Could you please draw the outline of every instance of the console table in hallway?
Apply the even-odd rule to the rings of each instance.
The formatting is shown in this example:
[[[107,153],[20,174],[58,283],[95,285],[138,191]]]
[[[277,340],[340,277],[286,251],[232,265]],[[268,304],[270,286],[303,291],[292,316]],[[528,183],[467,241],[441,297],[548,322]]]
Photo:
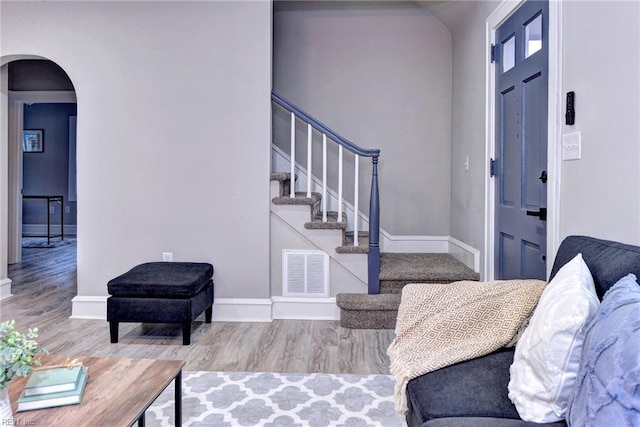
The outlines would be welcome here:
[[[91,357],[77,357],[76,359],[88,368],[87,382],[81,404],[56,407],[20,412],[16,412],[17,400],[24,388],[28,377],[16,377],[9,384],[9,394],[14,416],[14,426],[48,426],[52,427],[81,426],[132,426],[137,423],[138,427],[144,427],[145,412],[168,385],[173,381],[175,386],[175,424],[180,427],[182,415],[182,372],[185,362],[180,360],[138,359]],[[41,355],[42,366],[58,365],[75,358],[56,355]]]
[[[34,237],[47,237],[47,244],[49,244],[51,239],[55,237],[59,237],[64,241],[64,197],[61,195],[23,195],[23,199],[33,199],[46,200],[47,234],[45,235],[31,236]],[[60,234],[52,235],[51,232],[51,218],[50,209],[51,203],[56,203],[60,203],[61,207],[60,212]]]

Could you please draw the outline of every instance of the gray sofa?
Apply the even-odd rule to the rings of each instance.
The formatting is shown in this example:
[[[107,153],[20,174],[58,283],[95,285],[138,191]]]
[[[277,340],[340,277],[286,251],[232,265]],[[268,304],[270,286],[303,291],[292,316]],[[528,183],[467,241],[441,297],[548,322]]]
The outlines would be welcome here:
[[[567,426],[564,421],[544,424],[532,423],[521,420],[515,407],[508,397],[509,370],[514,354],[514,348],[504,348],[488,355],[446,367],[411,380],[407,386],[408,412],[406,418],[409,427],[468,427],[553,426]],[[640,247],[582,236],[570,236],[563,241],[556,256],[551,274],[552,279],[560,268],[578,254],[582,253],[584,260],[591,271],[599,298],[621,278],[633,272],[640,279]]]

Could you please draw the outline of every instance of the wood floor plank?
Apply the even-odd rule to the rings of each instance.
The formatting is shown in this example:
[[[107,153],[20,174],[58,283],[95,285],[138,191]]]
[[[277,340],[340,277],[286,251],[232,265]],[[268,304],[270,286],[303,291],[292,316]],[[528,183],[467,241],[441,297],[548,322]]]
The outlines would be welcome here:
[[[13,297],[0,302],[0,321],[15,319],[18,330],[25,330],[29,327],[39,327],[39,342],[51,353],[84,356],[173,359],[186,361],[185,370],[260,372],[388,374],[389,361],[386,351],[394,336],[392,330],[353,330],[340,327],[338,321],[276,320],[268,323],[224,322],[204,323],[204,314],[194,322],[191,345],[183,346],[180,325],[127,323],[120,324],[119,343],[110,344],[108,322],[97,320],[71,319],[71,299],[76,296],[76,245],[67,245],[55,248],[23,248],[23,262],[9,266],[9,277],[13,280],[12,289]]]

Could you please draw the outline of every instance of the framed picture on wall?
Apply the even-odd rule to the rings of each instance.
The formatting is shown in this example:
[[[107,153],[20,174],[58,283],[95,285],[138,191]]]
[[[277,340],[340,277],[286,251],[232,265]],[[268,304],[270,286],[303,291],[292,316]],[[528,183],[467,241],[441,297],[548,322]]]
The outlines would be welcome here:
[[[43,129],[32,129],[28,130],[24,129],[23,132],[23,138],[22,142],[23,148],[23,152],[28,153],[40,153],[44,152],[44,133]]]

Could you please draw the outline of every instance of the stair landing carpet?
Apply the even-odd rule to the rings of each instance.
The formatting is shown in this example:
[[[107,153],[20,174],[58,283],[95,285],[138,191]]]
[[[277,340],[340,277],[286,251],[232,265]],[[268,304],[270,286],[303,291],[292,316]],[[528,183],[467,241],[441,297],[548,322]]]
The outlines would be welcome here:
[[[308,374],[184,371],[183,376],[183,426],[221,427],[260,426],[272,427],[283,426],[327,427],[332,426],[370,426],[391,427],[403,425],[403,419],[395,412],[393,399],[394,387],[393,378],[389,375]],[[171,383],[146,412],[146,426],[174,426],[174,389]]]

